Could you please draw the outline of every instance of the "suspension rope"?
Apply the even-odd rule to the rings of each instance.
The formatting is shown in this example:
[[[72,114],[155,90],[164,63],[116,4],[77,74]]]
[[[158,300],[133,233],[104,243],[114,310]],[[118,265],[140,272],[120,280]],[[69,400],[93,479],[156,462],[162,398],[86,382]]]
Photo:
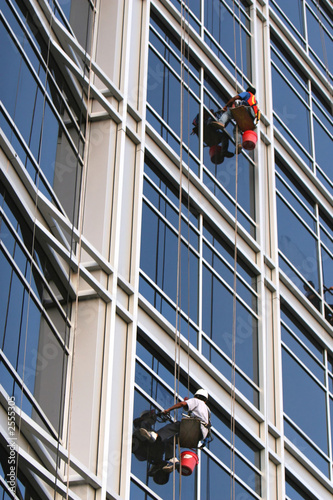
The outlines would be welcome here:
[[[180,367],[180,322],[181,314],[180,316],[181,304],[181,241],[182,211],[182,193],[183,171],[182,165],[183,163],[183,114],[184,92],[184,59],[185,41],[184,37],[185,29],[185,25],[183,9],[184,9],[183,2],[181,2],[181,25],[180,50],[181,54],[180,69],[180,166],[179,195],[178,218],[178,236],[177,259],[177,281],[176,304],[176,320],[175,353],[175,365],[174,398],[174,402],[176,402],[176,392],[177,394],[179,389]]]
[[[235,181],[235,222],[234,245],[234,258],[233,281],[233,309],[232,332],[232,366],[231,389],[231,499],[235,500],[235,403],[236,373],[236,317],[237,297],[236,293],[237,285],[237,244],[238,222],[238,158],[237,147],[236,149]],[[239,136],[238,126],[236,126],[236,142],[238,145],[238,134]]]
[[[176,304],[175,350],[174,381],[174,404],[178,398],[180,382],[180,362],[181,346],[180,342],[181,334],[181,246],[182,213],[183,192],[183,132],[184,118],[183,114],[184,102],[184,93],[185,81],[184,76],[186,45],[186,4],[181,0],[181,14],[180,55],[180,150],[180,159],[179,168],[180,172],[179,185],[179,202],[178,225],[177,265],[177,281]],[[188,214],[188,287],[188,373],[188,392],[189,390],[189,328],[190,306],[190,301],[189,297],[190,291],[189,284],[190,275],[189,268],[189,219],[190,207],[189,184],[189,150],[188,151],[188,198],[187,202]],[[190,121],[189,108],[189,34],[188,35],[188,63],[187,65],[188,77],[188,150],[189,148],[189,125]],[[173,498],[175,499],[176,493],[175,474],[173,474]],[[177,444],[175,438],[173,444],[175,457],[176,455],[176,443],[180,453],[179,437]],[[181,499],[181,480],[182,476],[180,472],[179,481],[179,500]]]
[[[180,172],[179,185],[179,193],[178,234],[177,257],[177,281],[176,285],[177,289],[176,294],[176,314],[175,337],[175,354],[174,377],[174,404],[177,402],[179,390],[180,368],[180,329],[181,315],[180,311],[181,305],[181,224],[182,202],[182,185],[183,173],[182,169],[183,157],[183,105],[184,95],[183,82],[184,80],[183,75],[184,69],[183,65],[184,43],[184,22],[183,3],[181,0],[181,25],[180,48],[181,57],[180,66],[180,159],[179,168]],[[173,474],[173,499],[175,500],[176,496],[176,487],[175,474]],[[176,439],[174,436],[173,445],[173,456],[176,457]]]
[[[242,35],[241,16],[241,11],[240,0],[238,0],[238,7],[239,27],[239,38],[240,48],[241,68],[241,77],[242,85],[244,88],[244,79],[243,62],[243,58],[242,39]],[[237,67],[236,59],[235,62],[235,63]]]
[[[234,243],[234,258],[233,281],[233,305],[232,328],[232,363],[231,386],[231,419],[230,423],[231,439],[231,445],[230,468],[231,472],[230,479],[230,496],[231,500],[235,500],[235,440],[236,422],[235,418],[236,400],[236,321],[237,317],[236,313],[237,305],[237,247],[238,221],[238,153],[239,131],[238,125],[236,125],[236,132],[235,143],[236,151],[235,174],[235,220]],[[235,75],[235,91],[237,95],[237,57],[236,34],[236,25],[235,0],[233,0],[234,41]],[[242,47],[240,19],[240,4],[239,7],[239,18],[240,40],[240,48]],[[241,68],[242,84],[243,86],[243,68]],[[241,50],[241,65],[242,61],[242,48]]]
[[[190,298],[190,232],[190,35],[188,29],[187,34],[188,34],[187,45],[187,134],[187,144],[188,148],[187,155],[187,231],[188,252],[187,254],[188,280],[187,287],[188,293],[188,301],[187,312],[188,316],[187,329],[187,396],[190,397],[190,307],[191,303]],[[189,26],[189,0],[187,0],[187,22]]]
[[[87,96],[86,100],[87,104],[85,128],[85,146],[82,170],[82,177],[80,198],[79,221],[79,236],[77,253],[78,257],[78,268],[77,273],[75,309],[73,331],[72,361],[71,368],[71,377],[69,395],[69,415],[67,432],[68,438],[68,444],[67,475],[66,496],[66,500],[68,500],[69,494],[69,471],[70,465],[71,443],[72,414],[73,406],[74,369],[76,340],[78,321],[79,295],[79,288],[81,261],[83,225],[86,199],[86,185],[88,169],[89,137],[89,110],[91,91],[92,65],[92,60],[93,58],[92,51],[94,40],[94,34],[96,15],[96,4],[94,0],[92,10],[93,8],[93,15],[91,27],[90,53],[89,64],[89,76],[88,81]],[[87,26],[87,31],[89,24],[89,17],[88,15]],[[85,53],[87,56],[87,47]]]

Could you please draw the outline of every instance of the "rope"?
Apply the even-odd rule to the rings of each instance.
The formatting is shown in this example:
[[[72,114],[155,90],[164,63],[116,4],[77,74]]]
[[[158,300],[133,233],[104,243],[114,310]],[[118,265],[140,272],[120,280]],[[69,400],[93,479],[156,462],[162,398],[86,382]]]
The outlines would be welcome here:
[[[177,256],[177,281],[176,304],[175,350],[174,383],[174,402],[175,404],[179,393],[180,377],[180,356],[181,350],[180,346],[181,304],[181,236],[182,214],[182,205],[183,165],[183,129],[184,119],[183,115],[184,101],[184,88],[185,84],[184,79],[185,54],[186,36],[186,5],[181,0],[181,25],[180,48],[181,55],[180,68],[180,168],[179,191],[178,235]],[[190,250],[189,245],[189,213],[190,207],[189,184],[189,174],[188,177],[188,270],[188,319],[190,316],[190,301],[189,297],[190,291],[190,276],[189,267],[190,263],[189,254]],[[188,145],[189,143],[189,125],[190,121],[189,108],[189,35],[188,35],[188,128]],[[188,321],[188,393],[190,384],[189,369],[189,318]],[[175,480],[175,474],[173,474],[173,499],[176,495]],[[181,499],[181,479],[182,477],[180,469],[179,490],[179,500]],[[174,456],[176,456],[176,439],[174,439]],[[188,173],[189,171],[189,150],[188,152]],[[180,455],[180,444],[178,439],[178,447]]]
[[[85,147],[83,165],[82,180],[80,198],[79,229],[79,237],[77,254],[78,256],[78,267],[76,289],[75,312],[74,318],[73,335],[72,361],[71,370],[71,378],[69,394],[69,415],[67,432],[68,438],[68,449],[67,472],[66,500],[69,498],[69,472],[70,464],[71,442],[71,431],[72,421],[73,399],[74,373],[75,349],[78,319],[79,291],[80,270],[81,264],[82,239],[84,215],[86,195],[86,185],[88,165],[89,139],[87,141],[89,134],[88,130],[89,124],[89,109],[91,89],[92,61],[92,48],[94,40],[94,33],[96,14],[96,7],[94,1],[93,8],[93,15],[91,31],[89,68],[89,76],[87,94],[87,108],[85,128]],[[90,15],[88,16],[87,27],[88,28]]]
[[[187,394],[189,398],[190,392],[190,325],[190,90],[190,36],[188,30],[187,51],[187,108],[188,114],[187,118],[188,122],[187,132],[188,130],[187,143],[188,147],[187,160],[187,190],[188,194],[187,203],[187,210],[188,250],[188,263],[187,261],[188,269],[188,318],[187,341],[187,375],[188,373],[187,382]],[[187,21],[189,25],[189,7],[187,3],[188,11],[187,9],[188,16]]]
[[[238,8],[239,26],[240,51],[241,63],[241,75],[242,85],[244,88],[244,78],[243,63],[243,59],[242,40],[242,35],[241,18],[241,14],[240,1],[238,4]],[[236,59],[235,62],[236,64]]]
[[[236,319],[237,297],[236,293],[237,283],[237,244],[238,222],[238,150],[239,132],[238,125],[236,125],[236,153],[235,176],[235,221],[234,244],[234,259],[233,282],[233,310],[232,333],[232,363],[231,386],[231,420],[230,424],[231,434],[231,445],[230,468],[231,472],[230,479],[230,496],[231,500],[235,500],[235,416],[235,402],[236,395],[235,391],[236,383]],[[234,41],[235,74],[235,90],[237,95],[237,58],[236,35],[236,25],[235,4],[235,0],[233,0]],[[241,36],[241,27],[239,24],[240,33],[240,47],[242,47]],[[240,24],[240,5],[239,7],[239,22]],[[243,64],[242,59],[242,49],[241,52],[241,64]],[[242,70],[242,85],[243,83],[243,67]]]
[[[184,100],[183,91],[183,82],[184,80],[183,75],[184,69],[183,65],[184,43],[184,25],[183,2],[181,2],[181,33],[180,46],[181,52],[180,75],[180,176],[179,185],[178,228],[177,264],[177,275],[176,308],[176,325],[175,348],[175,361],[179,361],[179,355],[178,343],[180,342],[179,321],[181,302],[180,294],[181,292],[181,224],[182,202],[182,182],[183,174],[182,170],[183,152],[183,98]],[[176,403],[176,393],[178,392],[179,382],[179,362],[177,370],[177,362],[175,363],[174,378],[174,403]]]
[[[181,292],[181,223],[182,201],[182,182],[183,174],[182,170],[183,156],[183,112],[184,88],[183,84],[184,80],[183,76],[184,70],[184,22],[185,24],[183,11],[184,9],[183,2],[181,2],[181,26],[180,49],[181,54],[180,69],[180,162],[179,199],[178,228],[177,264],[177,281],[176,304],[176,316],[175,339],[175,355],[174,378],[174,403],[177,403],[177,395],[179,391],[180,365],[180,333],[179,322],[180,324]],[[173,474],[173,499],[175,500],[176,494],[175,474]],[[173,442],[174,454],[174,458],[176,455],[176,438],[174,438]]]
[[[235,223],[234,254],[233,299],[233,317],[232,340],[232,366],[231,389],[231,473],[231,499],[235,500],[235,398],[236,376],[236,315],[237,299],[236,295],[237,281],[237,250],[238,206],[238,155],[236,147],[235,186]],[[236,132],[236,143],[238,143],[238,135],[239,133],[237,125]]]

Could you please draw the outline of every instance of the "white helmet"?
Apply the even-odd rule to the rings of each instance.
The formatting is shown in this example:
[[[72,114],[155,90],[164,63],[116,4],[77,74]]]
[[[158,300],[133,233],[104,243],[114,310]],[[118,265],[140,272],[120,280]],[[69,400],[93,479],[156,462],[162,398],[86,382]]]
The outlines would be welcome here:
[[[194,395],[194,397],[196,397],[203,400],[208,400],[208,393],[207,391],[203,389],[199,389],[199,391],[198,389]]]

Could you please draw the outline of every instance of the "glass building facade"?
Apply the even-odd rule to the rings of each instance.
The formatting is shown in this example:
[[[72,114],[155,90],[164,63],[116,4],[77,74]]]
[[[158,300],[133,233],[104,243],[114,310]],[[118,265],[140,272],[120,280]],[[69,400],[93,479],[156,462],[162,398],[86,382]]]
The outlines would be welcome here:
[[[217,499],[326,500],[333,496],[333,69],[333,6],[331,0],[0,0],[1,59],[0,99],[0,499],[46,499],[213,500]],[[189,478],[172,472],[168,483],[160,485],[148,474],[149,462],[139,459],[132,442],[133,420],[147,410],[160,411],[191,395],[201,386],[209,391],[213,440],[198,452],[199,463]],[[255,87],[261,113],[255,149],[236,153],[231,124],[226,127],[229,151],[235,154],[217,165],[203,139],[203,119],[250,85]]]

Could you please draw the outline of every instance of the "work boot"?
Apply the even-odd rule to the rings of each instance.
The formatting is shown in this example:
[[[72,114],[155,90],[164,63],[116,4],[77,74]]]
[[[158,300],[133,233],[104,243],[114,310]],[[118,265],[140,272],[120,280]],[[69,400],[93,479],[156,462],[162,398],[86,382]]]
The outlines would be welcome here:
[[[234,153],[227,151],[228,152],[224,153],[224,156],[228,158],[230,158],[234,156]]]
[[[157,463],[159,464],[152,464],[148,471],[148,476],[152,476],[157,472],[162,470],[161,463]]]
[[[139,436],[142,440],[146,440],[151,443],[155,442],[158,436],[156,432],[152,431],[150,433],[147,429],[143,428],[140,428],[139,431]]]
[[[212,127],[220,129],[224,129],[226,125],[221,122],[217,120],[215,121],[211,121],[210,124]]]
[[[179,460],[175,457],[173,458],[171,458],[167,463],[162,469],[162,470],[166,472],[170,472],[170,473],[175,469],[177,470],[179,467]]]

